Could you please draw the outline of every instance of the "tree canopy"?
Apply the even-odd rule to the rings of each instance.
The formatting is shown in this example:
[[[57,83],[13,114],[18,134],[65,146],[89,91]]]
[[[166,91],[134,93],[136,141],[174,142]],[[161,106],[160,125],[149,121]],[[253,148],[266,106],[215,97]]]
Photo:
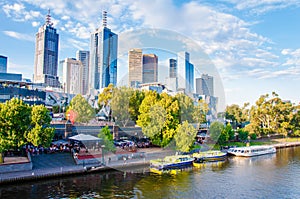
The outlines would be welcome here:
[[[174,137],[176,144],[176,149],[183,152],[189,152],[195,141],[196,133],[197,135],[197,130],[190,124],[186,121],[184,121],[183,124],[179,124],[178,129],[177,127],[176,133]]]
[[[52,140],[54,133],[54,129],[49,126],[51,121],[50,112],[42,105],[37,105],[31,106],[16,98],[14,98],[4,103],[0,103],[0,153],[10,149],[16,149],[28,143],[31,143],[36,146],[42,145],[47,147]]]
[[[70,117],[74,117],[74,121],[77,122],[82,123],[86,123],[90,121],[95,115],[95,111],[94,110],[84,97],[82,95],[78,94],[72,99],[68,108],[67,115],[69,114],[69,120],[70,119],[71,119]]]

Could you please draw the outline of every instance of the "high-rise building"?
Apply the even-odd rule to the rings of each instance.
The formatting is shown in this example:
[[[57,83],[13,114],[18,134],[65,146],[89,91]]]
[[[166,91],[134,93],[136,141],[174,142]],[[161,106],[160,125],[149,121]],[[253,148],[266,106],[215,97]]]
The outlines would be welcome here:
[[[154,54],[144,54],[143,57],[143,68],[142,72],[143,76],[143,83],[157,82],[158,80],[158,57]]]
[[[129,86],[132,87],[138,87],[139,84],[143,83],[143,60],[142,49],[131,49],[128,54],[129,72],[128,76],[129,82]]]
[[[172,78],[176,78],[177,76],[177,60],[175,59],[169,59],[169,77]]]
[[[115,86],[117,82],[117,59],[118,39],[118,35],[112,32],[107,26],[107,14],[104,10],[103,15],[103,27],[96,29],[96,31],[91,34],[90,47],[90,62],[89,67],[90,65],[89,76],[89,87],[90,91],[93,90],[98,90],[102,88],[106,87],[111,83]]]
[[[84,51],[80,50],[76,52],[76,59],[81,61],[83,67],[82,72],[82,92],[83,94],[87,94],[88,90],[88,86],[89,72],[89,59],[90,55],[89,51]]]
[[[0,73],[7,73],[7,57],[6,57],[2,55],[0,55]]]
[[[64,90],[65,93],[72,94],[82,94],[82,80],[83,66],[81,62],[82,61],[77,60],[74,58],[66,58],[65,60],[61,61],[60,62],[60,67],[62,67],[62,73],[63,71],[62,78],[62,86]]]
[[[194,91],[194,66],[191,62],[190,64],[190,56],[188,52],[181,52],[179,53],[178,54],[177,70],[178,84],[178,88],[180,89],[184,89],[186,93],[193,93]]]
[[[196,93],[200,95],[213,96],[214,96],[214,88],[213,77],[208,75],[209,74],[202,74],[201,78],[196,78]]]
[[[59,86],[59,83],[57,75],[58,59],[58,48],[59,36],[56,31],[51,20],[50,11],[48,11],[45,24],[41,26],[36,34],[35,59],[34,68],[34,83],[42,83],[46,85],[46,86],[57,87]]]

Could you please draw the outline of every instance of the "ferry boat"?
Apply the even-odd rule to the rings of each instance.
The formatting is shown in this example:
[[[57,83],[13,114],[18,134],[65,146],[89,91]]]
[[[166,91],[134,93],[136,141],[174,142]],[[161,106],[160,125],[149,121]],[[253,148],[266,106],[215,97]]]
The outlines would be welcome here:
[[[150,160],[150,172],[153,172],[159,174],[168,173],[172,173],[178,169],[179,169],[191,166],[194,160],[194,158],[193,158],[188,155],[177,155],[173,156],[167,156],[163,159]]]
[[[217,161],[224,160],[226,158],[227,154],[227,153],[221,151],[215,150],[208,150],[210,151],[205,151],[192,154],[195,159],[196,162],[198,160],[200,162],[202,161],[200,160],[205,161],[209,161],[209,162],[213,161]]]
[[[276,153],[276,148],[273,146],[268,146],[265,145],[261,146],[257,146],[241,147],[231,148],[226,152],[230,155],[246,157],[249,157],[263,155],[267,154]]]

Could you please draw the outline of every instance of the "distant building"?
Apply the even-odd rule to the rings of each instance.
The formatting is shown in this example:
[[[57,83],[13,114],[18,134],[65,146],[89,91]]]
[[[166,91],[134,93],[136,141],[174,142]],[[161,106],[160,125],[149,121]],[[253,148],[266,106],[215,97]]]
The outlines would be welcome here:
[[[22,81],[22,74],[8,73],[0,73],[0,80],[3,81]]]
[[[213,96],[214,96],[214,86],[213,77],[206,74],[202,74],[201,78],[196,78],[196,93],[200,95]]]
[[[178,84],[177,67],[177,60],[175,59],[169,59],[169,77],[167,77],[165,81],[166,85],[166,86],[168,89],[173,91],[176,92],[178,88]]]
[[[128,73],[129,79],[129,86],[132,87],[138,87],[139,84],[143,83],[143,60],[142,49],[131,49],[128,54],[128,59],[129,67],[128,65],[129,71],[129,75]]]
[[[76,52],[76,59],[81,61],[83,69],[82,70],[82,92],[83,94],[87,94],[88,90],[89,67],[89,61],[90,55],[89,51],[84,51],[80,50]]]
[[[77,60],[74,58],[66,58],[65,60],[60,62],[60,63],[62,66],[63,72],[62,85],[65,93],[72,94],[82,94],[82,75],[83,67],[81,61]]]
[[[6,57],[2,55],[0,55],[0,73],[7,73],[7,57]]]
[[[89,68],[90,66],[89,73],[89,89],[91,93],[93,89],[94,90],[99,90],[106,87],[111,83],[116,86],[117,82],[117,59],[118,39],[118,35],[114,33],[106,27],[107,25],[107,14],[104,10],[103,15],[103,27],[96,29],[96,31],[91,34],[90,45],[90,61]]]
[[[186,93],[193,93],[194,91],[194,66],[191,62],[190,64],[190,56],[188,52],[181,52],[179,53],[178,54],[177,70],[178,84],[178,88],[180,89],[184,89]]]
[[[158,80],[158,57],[154,54],[144,54],[143,57],[143,83],[157,82]]]
[[[177,76],[177,60],[175,59],[169,59],[169,77],[172,78],[176,78]]]
[[[34,83],[42,83],[47,86],[54,87],[58,87],[59,83],[57,75],[58,59],[58,50],[59,36],[56,31],[51,21],[50,10],[46,17],[46,21],[44,25],[40,27],[36,35],[35,57],[34,70]]]

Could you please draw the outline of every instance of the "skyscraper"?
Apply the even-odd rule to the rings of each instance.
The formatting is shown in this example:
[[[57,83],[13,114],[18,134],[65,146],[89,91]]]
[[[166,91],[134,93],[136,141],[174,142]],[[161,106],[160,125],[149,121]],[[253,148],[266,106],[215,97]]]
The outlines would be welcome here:
[[[208,75],[209,74],[202,74],[201,78],[196,78],[196,93],[200,95],[213,96],[214,96],[214,90],[213,77]]]
[[[66,58],[66,59],[60,62],[60,63],[62,67],[63,74],[62,75],[62,85],[65,93],[72,94],[82,94],[82,78],[83,66],[80,60],[76,60],[75,58]]]
[[[154,54],[144,54],[143,57],[143,67],[142,71],[143,77],[143,83],[157,82],[158,80],[158,57]]]
[[[175,59],[169,59],[169,78],[168,76],[165,80],[166,85],[168,89],[176,92],[178,88],[177,67],[177,60]]]
[[[190,56],[188,52],[180,52],[182,53],[178,53],[178,63],[177,68],[178,74],[177,72],[178,78],[178,87],[179,89],[183,89],[188,93],[193,93],[194,91],[194,66],[191,62],[190,64]]]
[[[106,27],[107,25],[107,14],[104,10],[103,15],[103,27],[99,28],[93,33],[91,34],[90,55],[90,59],[89,82],[89,89],[92,90],[96,89],[97,90],[106,87],[111,83],[116,86],[117,80],[117,57],[118,39],[118,35],[114,33]]]
[[[172,78],[176,78],[177,76],[177,60],[175,59],[169,59],[169,77]]]
[[[129,75],[129,86],[132,87],[136,87],[140,84],[143,83],[143,72],[142,74],[143,68],[143,60],[142,49],[131,49],[128,54],[129,72],[128,77]]]
[[[0,73],[7,73],[7,57],[6,57],[2,55],[0,55]]]
[[[82,51],[80,50],[76,52],[76,59],[81,61],[82,65],[82,92],[83,94],[87,94],[88,88],[89,71],[89,59],[90,55],[89,51]]]
[[[58,48],[59,36],[56,31],[51,21],[50,10],[49,10],[47,15],[45,25],[41,26],[36,34],[35,60],[34,67],[34,83],[42,83],[48,86],[54,87],[58,87],[59,85],[57,74],[58,60]]]

